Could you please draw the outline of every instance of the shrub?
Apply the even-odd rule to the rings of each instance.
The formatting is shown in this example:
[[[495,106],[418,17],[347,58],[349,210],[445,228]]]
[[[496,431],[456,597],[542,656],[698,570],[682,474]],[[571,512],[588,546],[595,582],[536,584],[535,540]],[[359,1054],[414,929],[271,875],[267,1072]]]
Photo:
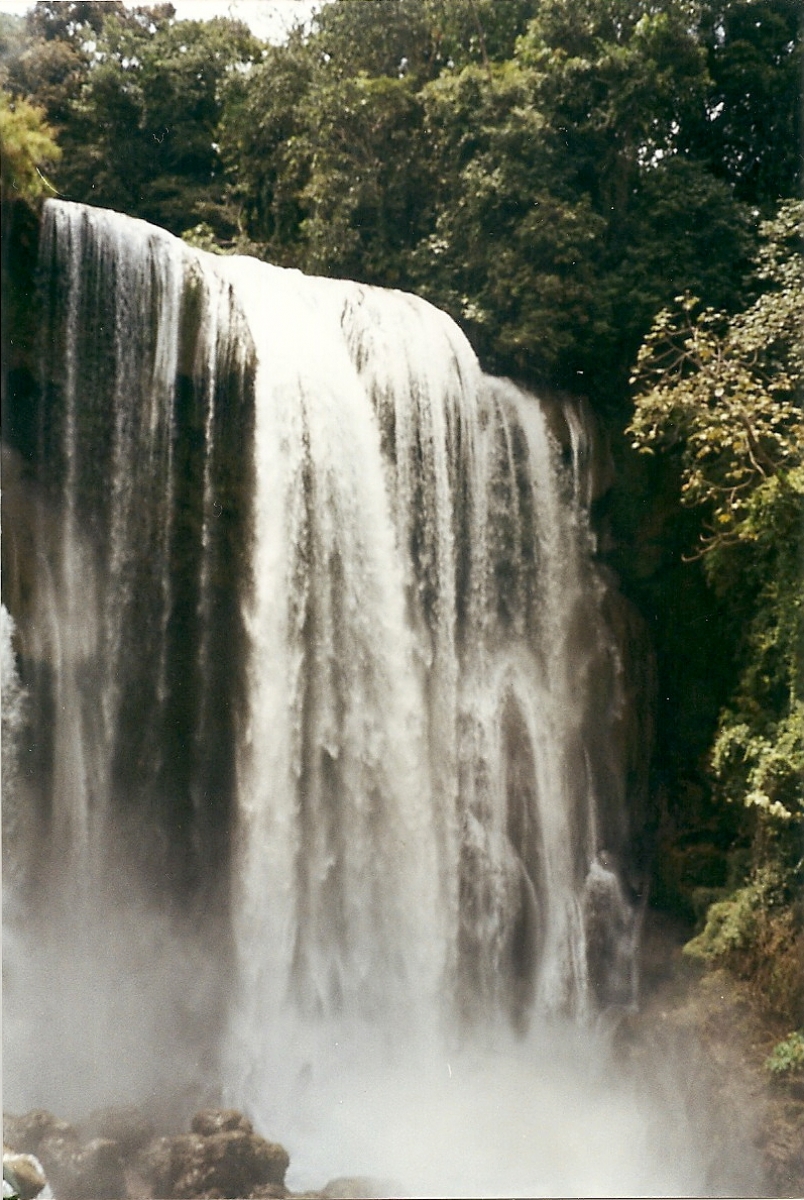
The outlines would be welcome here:
[[[804,1073],[804,1031],[795,1031],[776,1045],[766,1061],[765,1066],[774,1076],[787,1077]]]

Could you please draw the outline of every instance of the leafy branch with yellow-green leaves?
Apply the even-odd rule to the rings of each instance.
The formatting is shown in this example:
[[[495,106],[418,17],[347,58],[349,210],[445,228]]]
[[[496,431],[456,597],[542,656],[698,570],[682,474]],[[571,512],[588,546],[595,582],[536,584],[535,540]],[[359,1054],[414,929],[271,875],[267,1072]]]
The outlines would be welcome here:
[[[637,387],[636,411],[629,431],[636,449],[650,453],[662,447],[680,446],[683,460],[682,497],[686,503],[706,507],[709,524],[700,548],[703,553],[735,542],[762,540],[767,510],[803,494],[802,453],[804,446],[804,416],[801,403],[802,357],[801,323],[804,292],[804,262],[797,244],[803,205],[794,201],[782,207],[776,220],[765,224],[762,230],[768,241],[760,253],[757,279],[769,285],[749,308],[732,317],[700,304],[694,296],[679,297],[675,308],[661,311],[640,351],[632,381]]]
[[[56,189],[45,173],[61,158],[61,150],[56,141],[56,133],[46,122],[44,109],[21,97],[15,98],[0,88],[0,187],[3,197],[17,197],[32,202],[56,193]]]

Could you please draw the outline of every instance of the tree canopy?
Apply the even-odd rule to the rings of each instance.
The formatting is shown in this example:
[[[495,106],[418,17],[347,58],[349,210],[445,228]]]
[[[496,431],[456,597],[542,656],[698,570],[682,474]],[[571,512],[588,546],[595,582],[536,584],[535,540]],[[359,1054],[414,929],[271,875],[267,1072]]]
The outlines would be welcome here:
[[[232,236],[238,226],[227,210],[223,169],[216,141],[227,78],[258,58],[262,47],[242,23],[218,18],[211,21],[176,21],[172,5],[163,4],[131,10],[118,3],[39,3],[28,13],[23,51],[3,62],[4,89],[15,97],[28,95],[40,103],[49,123],[56,128],[63,153],[56,179],[59,192],[71,199],[110,207],[152,220],[178,234],[204,220],[222,237]]]
[[[488,366],[538,384],[583,390],[598,408],[623,408],[631,362],[656,313],[685,289],[719,310],[737,307],[760,217],[769,217],[776,201],[795,195],[801,53],[795,0],[335,0],[322,6],[308,29],[296,29],[282,46],[263,45],[234,20],[178,21],[170,3],[129,9],[115,3],[37,3],[2,50],[2,83],[9,95],[40,107],[63,152],[52,182],[68,198],[115,207],[224,248],[246,248],[280,264],[414,289],[446,308],[462,324]]]

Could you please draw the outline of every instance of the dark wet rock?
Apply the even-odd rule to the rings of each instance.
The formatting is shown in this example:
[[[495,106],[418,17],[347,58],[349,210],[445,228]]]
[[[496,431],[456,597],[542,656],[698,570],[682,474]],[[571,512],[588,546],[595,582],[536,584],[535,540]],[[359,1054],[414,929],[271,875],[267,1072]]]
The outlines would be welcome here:
[[[137,1173],[149,1184],[149,1194],[155,1196],[171,1196],[174,1179],[177,1177],[178,1167],[173,1163],[177,1156],[174,1150],[174,1137],[160,1137],[154,1139],[144,1148],[137,1161]]]
[[[138,1173],[147,1183],[153,1196],[163,1197],[167,1200],[191,1200],[198,1197],[249,1197],[257,1189],[268,1185],[283,1188],[289,1157],[284,1148],[242,1128],[231,1128],[205,1135],[196,1133],[156,1139],[143,1151],[138,1164]]]
[[[5,1146],[18,1153],[38,1155],[41,1143],[47,1138],[78,1139],[77,1131],[69,1124],[45,1109],[38,1109],[19,1116],[3,1113],[3,1141]]]
[[[4,1143],[18,1154],[36,1155],[54,1192],[61,1200],[108,1200],[125,1195],[123,1156],[116,1140],[99,1137],[83,1138],[74,1126],[45,1110],[34,1110],[21,1116],[4,1115]]]
[[[284,1148],[255,1134],[251,1122],[242,1113],[231,1109],[207,1109],[195,1114],[190,1133],[154,1138],[151,1122],[136,1108],[116,1108],[95,1111],[76,1127],[43,1110],[4,1118],[4,1138],[9,1151],[21,1155],[36,1155],[58,1200],[114,1200],[127,1197],[157,1197],[161,1200],[226,1200],[237,1197],[259,1200],[283,1200],[290,1195],[283,1183],[290,1159]]]
[[[64,1137],[48,1137],[40,1144],[40,1156],[55,1195],[61,1200],[108,1200],[125,1195],[124,1163],[118,1144],[110,1139],[94,1138],[83,1145],[74,1138]]]
[[[81,1151],[81,1144],[74,1127],[69,1126],[63,1130],[53,1130],[40,1139],[37,1152],[55,1191],[61,1192],[66,1184],[69,1190],[74,1176],[77,1172],[76,1160]]]
[[[199,1111],[193,1118],[191,1124],[191,1131],[202,1136],[209,1136],[219,1133],[239,1130],[248,1134],[253,1134],[253,1126],[250,1120],[237,1110],[233,1109],[210,1109]]]

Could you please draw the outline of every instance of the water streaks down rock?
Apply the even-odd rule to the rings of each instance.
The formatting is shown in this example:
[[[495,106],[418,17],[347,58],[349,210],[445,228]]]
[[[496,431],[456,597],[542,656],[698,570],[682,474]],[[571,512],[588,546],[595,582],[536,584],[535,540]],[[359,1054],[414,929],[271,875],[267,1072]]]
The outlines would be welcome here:
[[[46,1102],[66,1113],[216,1078],[227,1097],[287,1141],[274,1117],[299,1111],[323,1072],[334,1082],[364,1057],[439,1064],[451,1055],[453,1030],[480,1042],[499,1029],[524,1037],[547,1016],[590,1022],[601,1008],[634,1004],[642,874],[637,848],[647,780],[650,675],[635,621],[597,560],[589,508],[606,473],[587,409],[486,376],[455,323],[416,297],[197,251],[145,223],[67,202],[47,203],[41,241],[42,387],[12,499],[21,585],[8,588],[21,693],[17,787],[3,808],[8,879],[7,1073],[18,1108]],[[160,1160],[170,1189],[202,1171],[190,1142]],[[221,1162],[247,1130],[219,1130]]]

